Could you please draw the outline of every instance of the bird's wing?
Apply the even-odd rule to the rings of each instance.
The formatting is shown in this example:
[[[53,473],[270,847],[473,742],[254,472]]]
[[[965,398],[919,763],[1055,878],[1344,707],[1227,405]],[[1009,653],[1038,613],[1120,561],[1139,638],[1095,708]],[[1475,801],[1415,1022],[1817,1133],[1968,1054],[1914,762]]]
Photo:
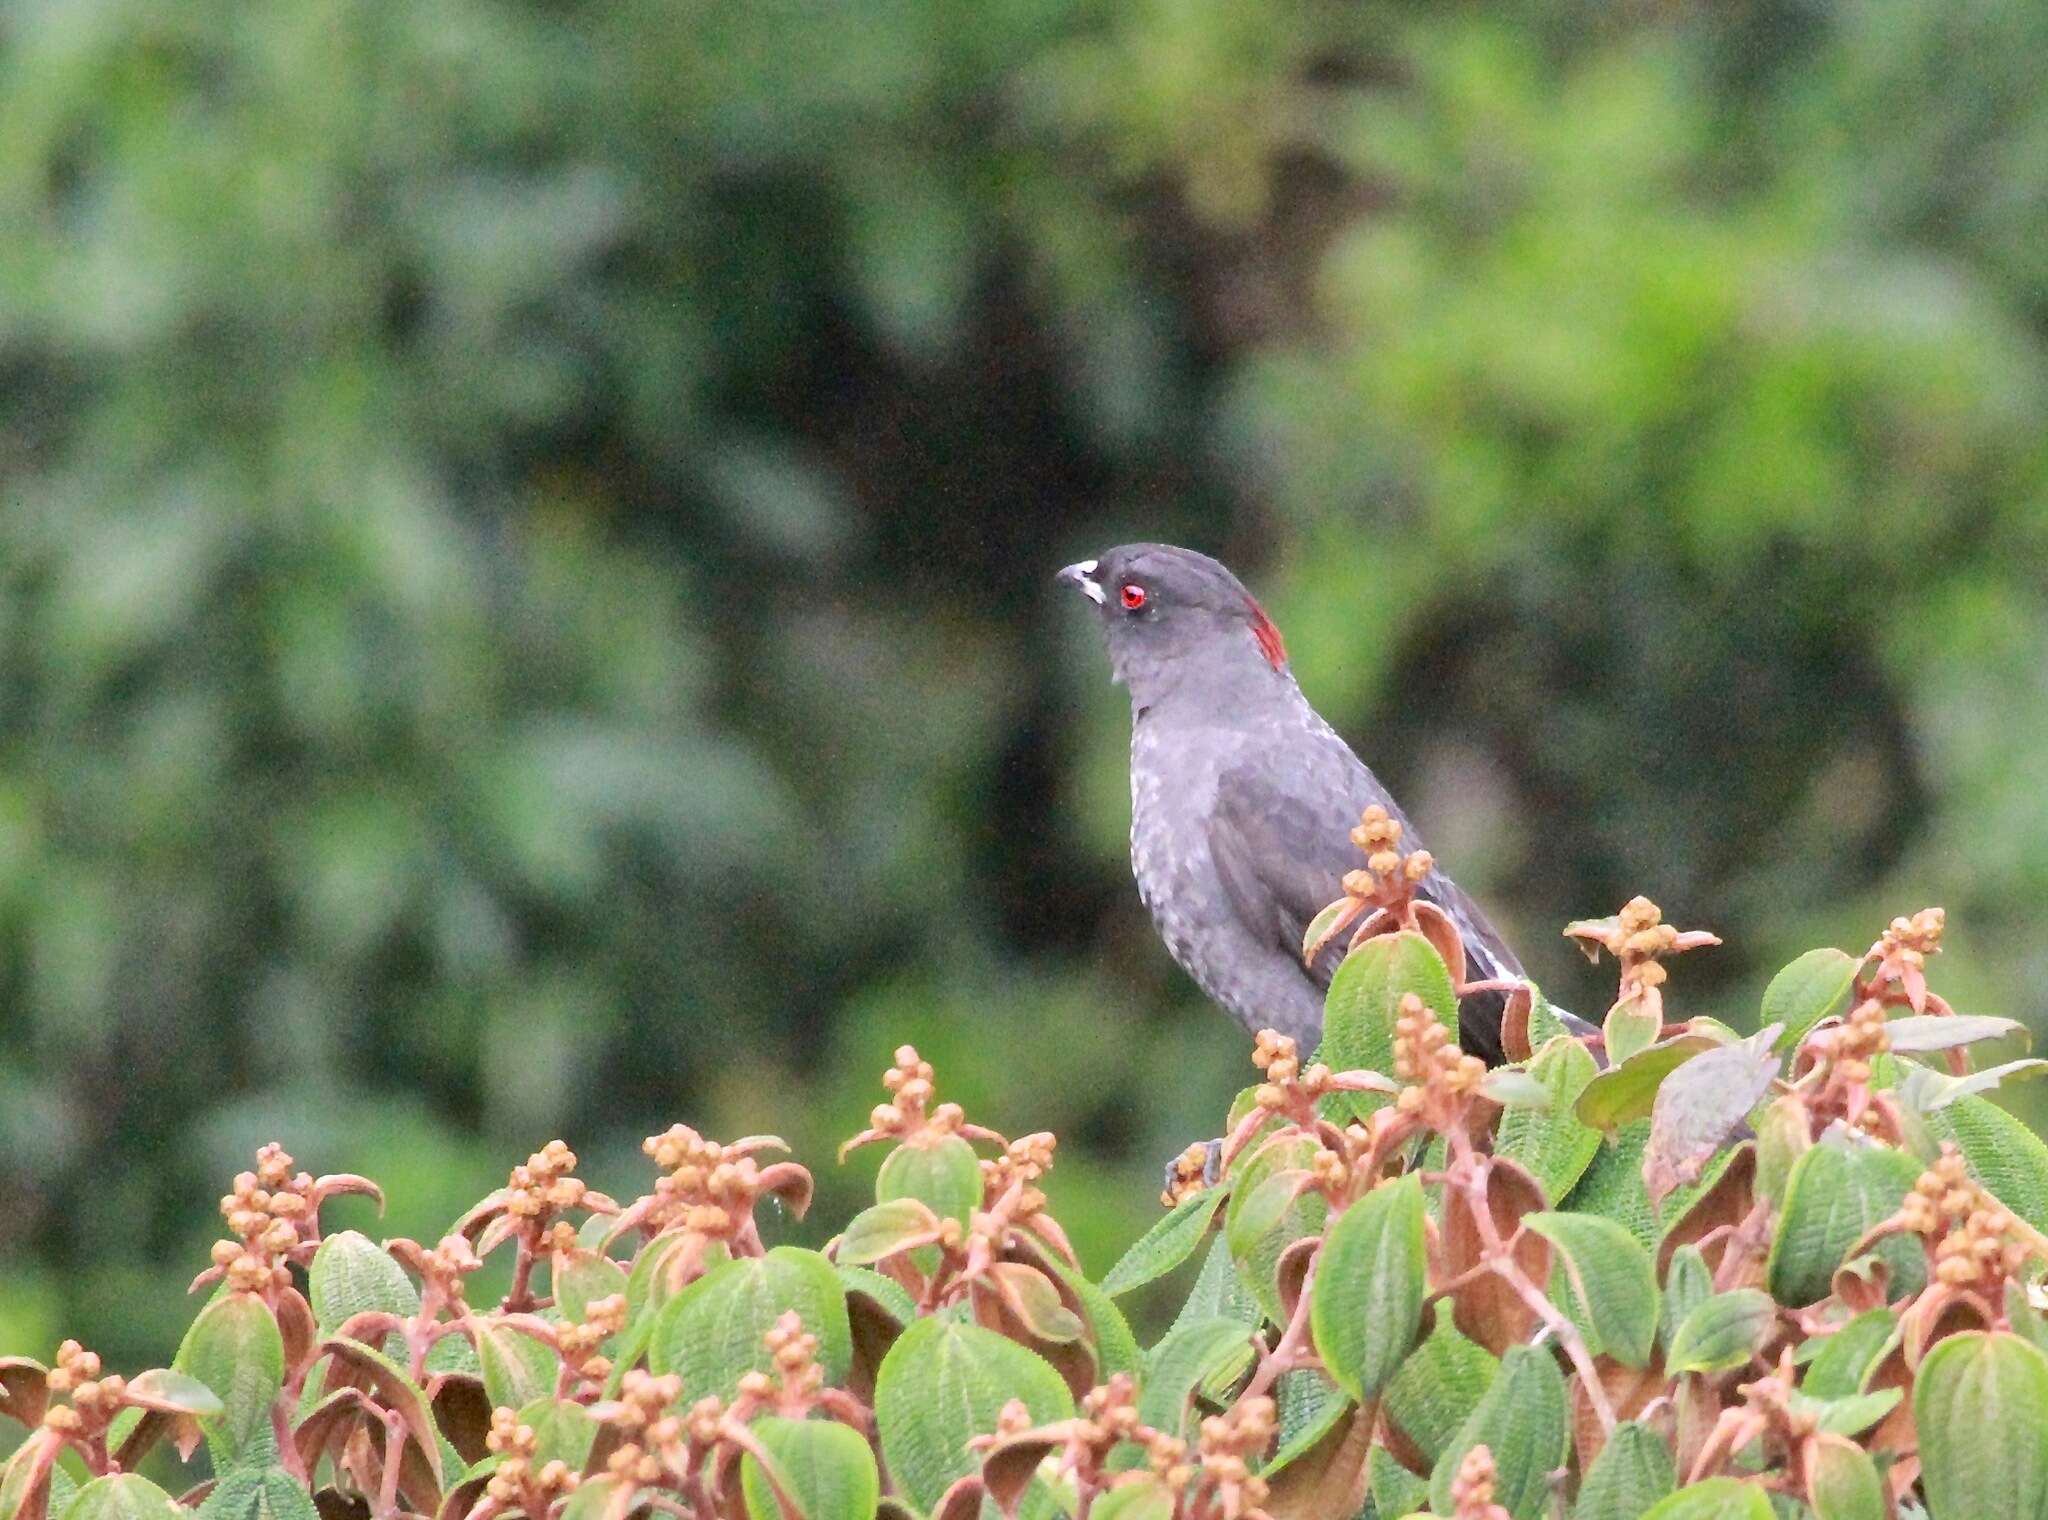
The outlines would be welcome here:
[[[1419,838],[1376,779],[1347,749],[1318,776],[1293,775],[1285,791],[1270,775],[1271,765],[1253,762],[1223,772],[1210,824],[1209,848],[1225,893],[1241,923],[1299,963],[1305,931],[1317,912],[1343,895],[1342,875],[1364,864],[1348,835],[1363,808],[1377,802],[1404,823],[1403,845],[1420,849]],[[1474,901],[1439,870],[1427,877],[1418,894],[1441,908],[1462,931],[1471,981],[1524,975],[1519,961]],[[1501,995],[1481,993],[1467,999],[1460,1022],[1470,1029],[1470,1047],[1496,1060]],[[1326,988],[1343,956],[1342,938],[1303,971],[1318,987]]]

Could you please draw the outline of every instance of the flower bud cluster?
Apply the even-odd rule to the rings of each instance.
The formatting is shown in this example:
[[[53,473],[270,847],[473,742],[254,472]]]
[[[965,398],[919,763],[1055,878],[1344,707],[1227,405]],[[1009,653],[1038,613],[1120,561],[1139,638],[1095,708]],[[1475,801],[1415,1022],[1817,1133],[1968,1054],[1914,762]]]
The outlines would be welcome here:
[[[580,1376],[593,1382],[602,1383],[612,1371],[611,1361],[599,1353],[602,1344],[623,1329],[626,1317],[626,1297],[622,1294],[614,1294],[588,1302],[583,1321],[561,1326],[556,1333],[557,1344],[564,1362]]]
[[[493,1411],[491,1427],[486,1437],[487,1449],[500,1459],[486,1486],[487,1497],[503,1506],[521,1508],[527,1515],[545,1515],[552,1501],[574,1491],[581,1479],[576,1470],[559,1458],[536,1464],[539,1437],[531,1426],[520,1423],[514,1410],[502,1407]]]
[[[1275,1400],[1260,1395],[1241,1399],[1227,1411],[1201,1420],[1195,1456],[1201,1479],[1215,1492],[1220,1514],[1230,1520],[1258,1514],[1269,1493],[1266,1480],[1251,1471],[1251,1463],[1265,1453],[1278,1427]]]
[[[1509,1511],[1494,1500],[1497,1469],[1489,1448],[1481,1443],[1470,1449],[1462,1461],[1451,1485],[1455,1520],[1510,1520]]]
[[[656,1182],[654,1206],[642,1222],[659,1230],[679,1227],[713,1239],[730,1239],[749,1228],[756,1203],[769,1186],[751,1152],[764,1148],[783,1148],[773,1137],[753,1137],[727,1145],[706,1138],[687,1125],[677,1124],[643,1142],[643,1152],[668,1173]]]
[[[1953,1289],[1975,1289],[1996,1304],[2006,1279],[2019,1275],[2035,1249],[2017,1236],[2016,1219],[1969,1175],[1961,1154],[1952,1142],[1944,1144],[1939,1158],[1923,1173],[1901,1205],[1900,1216],[1905,1227],[1926,1240],[1933,1278]]]
[[[45,1376],[45,1386],[50,1394],[69,1394],[69,1404],[50,1404],[43,1415],[43,1427],[61,1436],[90,1437],[104,1430],[124,1403],[127,1381],[118,1374],[102,1375],[102,1359],[73,1339],[66,1339],[58,1349],[55,1364]]]
[[[303,1172],[293,1174],[293,1158],[272,1142],[257,1152],[257,1170],[238,1173],[231,1192],[221,1199],[220,1210],[235,1238],[217,1241],[210,1253],[214,1266],[224,1274],[230,1290],[256,1292],[289,1285],[288,1263],[295,1249],[312,1238],[316,1218],[314,1178]]]
[[[1415,993],[1404,994],[1399,1005],[1394,1034],[1394,1075],[1407,1084],[1397,1096],[1396,1107],[1401,1114],[1445,1116],[1467,1095],[1477,1090],[1487,1071],[1483,1059],[1461,1051],[1433,1010]]]

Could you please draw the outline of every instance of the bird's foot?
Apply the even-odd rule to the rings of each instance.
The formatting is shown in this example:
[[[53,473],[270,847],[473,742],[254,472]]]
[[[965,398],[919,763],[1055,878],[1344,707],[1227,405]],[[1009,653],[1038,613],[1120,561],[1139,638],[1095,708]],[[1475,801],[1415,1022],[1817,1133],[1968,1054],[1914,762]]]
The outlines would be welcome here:
[[[1165,1167],[1162,1203],[1171,1208],[1218,1182],[1222,1171],[1223,1140],[1219,1138],[1191,1144]]]

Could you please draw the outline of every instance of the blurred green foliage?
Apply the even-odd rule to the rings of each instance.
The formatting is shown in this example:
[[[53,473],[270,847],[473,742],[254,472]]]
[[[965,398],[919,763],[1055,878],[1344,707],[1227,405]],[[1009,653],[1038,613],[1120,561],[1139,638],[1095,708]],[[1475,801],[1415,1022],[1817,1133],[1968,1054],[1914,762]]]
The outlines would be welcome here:
[[[1410,801],[1439,856],[1494,904],[1551,990],[1593,1005],[1606,979],[1570,965],[1556,927],[1643,891],[1731,942],[1674,990],[1710,1012],[1812,942],[1861,949],[1891,912],[1947,904],[1959,1006],[2043,1021],[2048,947],[2048,96],[2037,85],[2048,12],[2019,0],[1658,6],[895,0],[680,3],[22,0],[0,15],[0,1136],[0,1349],[47,1352],[62,1326],[124,1364],[161,1358],[181,1322],[93,1308],[197,1269],[223,1180],[273,1135],[314,1168],[372,1171],[404,1205],[387,1229],[427,1236],[552,1134],[578,1145],[593,1183],[638,1192],[637,1138],[679,1118],[716,1133],[780,1128],[846,1203],[868,1180],[826,1153],[862,1121],[891,1048],[912,1039],[984,1123],[1062,1133],[1053,1195],[1095,1271],[1142,1225],[1159,1161],[1216,1123],[1244,1050],[1153,944],[1122,863],[1124,715],[1084,621],[1050,595],[1051,568],[1129,536],[1192,541],[1244,568],[1287,630],[1303,684]]]

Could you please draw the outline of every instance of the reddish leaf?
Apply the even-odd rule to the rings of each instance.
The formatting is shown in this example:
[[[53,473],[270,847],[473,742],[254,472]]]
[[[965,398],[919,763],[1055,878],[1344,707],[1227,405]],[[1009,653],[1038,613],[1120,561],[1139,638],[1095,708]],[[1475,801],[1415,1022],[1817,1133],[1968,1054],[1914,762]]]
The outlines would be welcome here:
[[[48,1405],[47,1368],[42,1364],[26,1357],[0,1357],[0,1411],[32,1429],[39,1428]]]
[[[1262,1508],[1275,1520],[1348,1520],[1364,1508],[1369,1477],[1369,1458],[1377,1412],[1377,1402],[1358,1407],[1331,1427],[1310,1449],[1294,1459],[1272,1478],[1269,1496]]]
[[[474,1464],[487,1454],[486,1438],[489,1432],[492,1410],[480,1378],[464,1373],[445,1373],[432,1378],[428,1390],[429,1401],[437,1424],[465,1463]]]
[[[1744,1041],[1701,1053],[1672,1071],[1658,1088],[1652,1111],[1652,1127],[1643,1162],[1644,1183],[1654,1205],[1676,1187],[1698,1180],[1708,1161],[1725,1147],[1776,1078],[1783,1059],[1770,1048],[1779,1031],[1775,1024]]]
[[[1033,1266],[1011,1261],[1000,1261],[991,1265],[988,1272],[1009,1311],[1038,1341],[1063,1342],[1078,1340],[1086,1331],[1085,1322],[1062,1302],[1059,1289],[1045,1273]]]
[[[1431,903],[1418,899],[1413,904],[1416,926],[1446,964],[1454,988],[1466,983],[1467,964],[1463,932],[1443,911]]]
[[[412,1437],[412,1445],[419,1448],[435,1482],[434,1502],[423,1507],[432,1509],[439,1500],[440,1449],[423,1392],[414,1386],[401,1369],[372,1347],[338,1336],[324,1341],[319,1349],[330,1357],[329,1388],[358,1387],[374,1395],[376,1403],[399,1414]]]
[[[315,1317],[307,1300],[296,1288],[287,1287],[279,1292],[275,1308],[275,1315],[281,1334],[284,1350],[284,1364],[288,1378],[303,1369],[313,1357],[318,1340],[318,1332]]]
[[[1061,1445],[1074,1422],[1061,1422],[1041,1432],[1032,1432],[1002,1441],[989,1450],[982,1464],[981,1479],[988,1495],[1006,1517],[1014,1517],[1042,1461]]]
[[[1697,1244],[1712,1231],[1739,1223],[1751,1213],[1756,1165],[1755,1145],[1746,1142],[1738,1148],[1714,1183],[1673,1222],[1659,1245],[1656,1268],[1659,1281],[1665,1280],[1674,1252],[1683,1245]],[[1710,1249],[1703,1247],[1702,1254],[1710,1269],[1718,1266],[1726,1241],[1719,1238]],[[1761,1286],[1761,1279],[1729,1283],[1725,1287]]]
[[[359,1388],[341,1388],[327,1395],[300,1419],[293,1432],[293,1441],[302,1466],[310,1476],[316,1472],[322,1459],[340,1450],[364,1419],[379,1423],[374,1407]]]
[[[1494,1272],[1480,1272],[1452,1293],[1455,1325],[1463,1334],[1498,1357],[1510,1346],[1526,1340],[1539,1321],[1538,1313]],[[1503,1242],[1516,1236],[1522,1215],[1544,1211],[1548,1206],[1540,1185],[1528,1171],[1503,1158],[1492,1158],[1488,1171],[1487,1206],[1497,1235]],[[1479,1264],[1484,1254],[1483,1240],[1470,1208],[1462,1198],[1446,1203],[1440,1237],[1445,1278],[1456,1278]],[[1539,1290],[1549,1282],[1551,1244],[1534,1231],[1522,1232],[1511,1257]]]
[[[987,1492],[982,1480],[977,1474],[970,1474],[955,1481],[944,1493],[933,1510],[930,1520],[979,1520],[982,1504]]]

